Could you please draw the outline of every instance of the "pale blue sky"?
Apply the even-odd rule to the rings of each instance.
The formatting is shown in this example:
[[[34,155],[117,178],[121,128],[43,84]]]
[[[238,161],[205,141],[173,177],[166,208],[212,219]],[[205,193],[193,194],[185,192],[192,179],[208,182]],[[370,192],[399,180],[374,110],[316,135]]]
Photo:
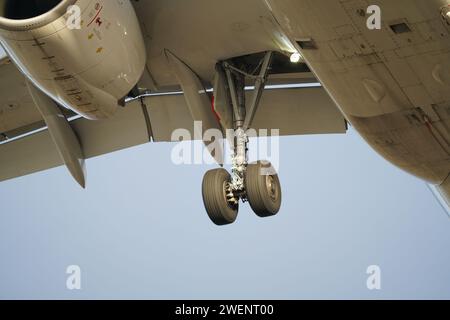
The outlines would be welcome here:
[[[88,189],[80,190],[63,167],[10,181],[0,183],[0,298],[148,298],[189,299],[340,298],[450,298],[450,220],[423,182],[397,169],[379,156],[352,129],[348,134],[281,138],[281,177],[284,199],[281,213],[274,218],[258,219],[245,204],[235,225],[220,228],[212,224],[204,211],[201,196],[201,181],[207,166],[174,166],[170,159],[171,144],[148,144],[88,161]],[[74,263],[82,268],[82,291],[66,290],[66,267]],[[382,291],[369,291],[366,287],[366,267],[378,264],[382,270]]]

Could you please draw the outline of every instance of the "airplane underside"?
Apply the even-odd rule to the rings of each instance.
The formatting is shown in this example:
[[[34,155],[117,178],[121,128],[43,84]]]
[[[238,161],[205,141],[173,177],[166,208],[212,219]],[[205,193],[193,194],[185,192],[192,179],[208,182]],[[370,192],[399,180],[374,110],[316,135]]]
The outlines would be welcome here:
[[[48,2],[30,11],[22,11],[10,1],[1,1],[0,40],[10,58],[26,78],[26,85],[59,153],[60,160],[83,187],[85,183],[84,161],[90,151],[82,136],[87,125],[68,121],[67,110],[86,119],[108,121],[129,111],[131,105],[142,108],[148,140],[152,140],[165,129],[159,127],[176,117],[182,118],[181,113],[170,114],[169,104],[182,105],[187,119],[202,122],[204,130],[233,131],[231,173],[222,168],[207,172],[202,182],[203,199],[208,216],[217,226],[235,222],[241,202],[248,202],[258,217],[275,216],[281,209],[282,190],[278,176],[272,165],[264,159],[255,163],[248,163],[249,143],[248,130],[265,125],[275,128],[276,112],[269,108],[267,86],[292,82],[319,81],[329,96],[329,102],[323,102],[316,91],[310,93],[317,105],[335,104],[340,111],[307,130],[293,112],[289,126],[289,114],[282,117],[281,134],[344,133],[349,122],[377,152],[396,166],[436,186],[450,205],[450,0],[379,0],[370,5],[364,0],[337,1],[313,0],[183,1],[166,0],[131,2],[65,0]],[[64,13],[69,5],[79,5],[81,9],[81,30],[75,31],[65,28],[68,17]],[[169,103],[162,96],[177,90],[182,91],[184,99]],[[146,99],[155,99],[167,109],[157,112],[147,108]],[[374,6],[380,9],[380,28],[370,25]],[[33,167],[27,171],[0,173],[2,179],[41,170]],[[223,164],[223,149],[210,154],[219,164]],[[310,122],[314,123],[314,109],[302,110],[301,115],[311,115]],[[292,102],[290,98],[279,98],[280,109]],[[0,129],[7,141],[12,128]],[[126,145],[148,142],[141,138]],[[35,26],[25,19],[36,19]],[[2,155],[4,163],[10,159]]]
[[[319,2],[284,0],[270,1],[277,19],[291,39],[296,42],[305,60],[332,97],[347,119],[363,137],[379,154],[398,167],[438,187],[449,204],[450,198],[450,123],[449,119],[450,103],[450,8],[449,1],[378,1],[371,3],[380,6],[382,23],[380,30],[371,30],[366,25],[371,13],[364,10],[362,1],[335,2]]]

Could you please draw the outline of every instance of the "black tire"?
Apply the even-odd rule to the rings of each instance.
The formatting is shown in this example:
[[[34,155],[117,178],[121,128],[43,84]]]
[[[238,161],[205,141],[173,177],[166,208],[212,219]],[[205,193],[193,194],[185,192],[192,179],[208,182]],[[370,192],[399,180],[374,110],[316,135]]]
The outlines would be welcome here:
[[[236,221],[240,204],[233,205],[228,202],[227,199],[225,187],[231,180],[230,174],[224,169],[215,169],[207,172],[203,178],[202,191],[204,205],[209,217],[215,224],[220,226],[230,224]]]
[[[257,163],[249,164],[247,168],[245,180],[247,196],[248,201],[253,211],[260,217],[268,217],[276,215],[279,211],[281,207],[282,198],[281,185],[277,174],[269,162],[264,162],[258,161]]]

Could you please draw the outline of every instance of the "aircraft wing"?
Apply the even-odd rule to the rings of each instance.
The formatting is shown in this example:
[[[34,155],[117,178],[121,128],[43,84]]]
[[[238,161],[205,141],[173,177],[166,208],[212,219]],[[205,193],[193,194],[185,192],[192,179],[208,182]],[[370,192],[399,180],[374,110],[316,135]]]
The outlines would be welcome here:
[[[35,107],[31,97],[27,90],[25,78],[10,61],[7,57],[0,59],[0,142],[14,137],[45,125],[39,112]]]
[[[188,129],[193,136],[193,120],[181,92],[150,95],[142,99],[131,101],[111,119],[99,121],[92,121],[77,117],[65,110],[66,116],[70,120],[70,125],[78,137],[85,157],[87,159],[149,142],[171,142],[173,130],[180,128]],[[37,110],[28,92],[24,78],[11,63],[4,61],[0,67],[0,164],[0,181],[9,179],[60,166],[64,164],[61,158],[42,117]],[[259,110],[254,122],[255,129],[279,129],[281,135],[332,134],[347,132],[346,122],[340,112],[322,87],[316,86],[311,88],[273,89],[265,91]]]

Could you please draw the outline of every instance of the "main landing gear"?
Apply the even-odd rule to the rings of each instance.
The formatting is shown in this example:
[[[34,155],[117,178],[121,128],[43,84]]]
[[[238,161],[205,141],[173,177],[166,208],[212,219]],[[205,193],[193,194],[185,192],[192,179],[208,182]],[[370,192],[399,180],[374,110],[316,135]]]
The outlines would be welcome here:
[[[223,62],[220,66],[226,75],[227,85],[233,108],[234,133],[232,165],[231,174],[222,168],[211,170],[206,173],[203,180],[202,191],[204,204],[209,217],[216,225],[225,225],[233,223],[237,218],[240,200],[248,202],[255,213],[261,217],[268,217],[276,214],[280,211],[282,197],[280,181],[277,174],[269,162],[259,161],[255,163],[248,164],[248,137],[246,133],[251,125],[263,92],[272,58],[273,52],[267,52],[261,62],[259,75],[254,76],[239,69],[227,62]],[[245,81],[247,77],[255,80],[255,89],[249,106],[246,109],[245,96]]]

